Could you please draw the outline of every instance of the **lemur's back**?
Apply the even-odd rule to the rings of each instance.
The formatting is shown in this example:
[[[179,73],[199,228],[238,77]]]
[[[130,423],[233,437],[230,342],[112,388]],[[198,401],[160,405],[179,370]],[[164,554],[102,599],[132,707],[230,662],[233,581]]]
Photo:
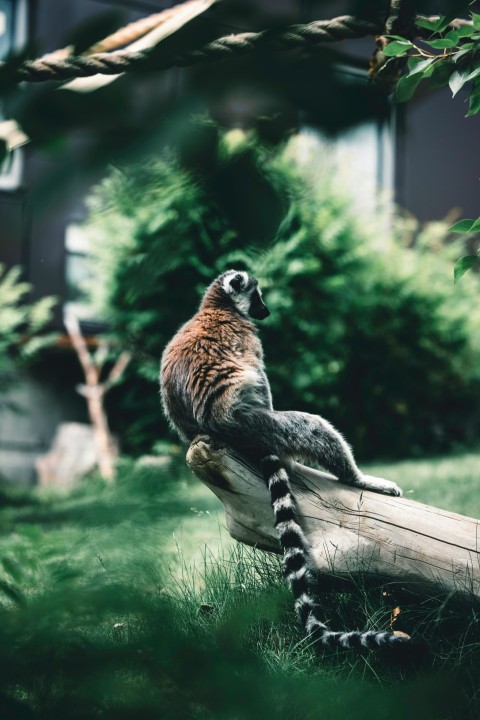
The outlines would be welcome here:
[[[232,310],[207,306],[203,308],[187,323],[177,333],[167,346],[162,356],[161,373],[162,398],[165,411],[173,426],[184,440],[191,441],[195,435],[208,430],[209,420],[227,413],[235,404],[235,395],[249,383],[255,383],[257,372],[263,369],[262,351],[254,325]]]

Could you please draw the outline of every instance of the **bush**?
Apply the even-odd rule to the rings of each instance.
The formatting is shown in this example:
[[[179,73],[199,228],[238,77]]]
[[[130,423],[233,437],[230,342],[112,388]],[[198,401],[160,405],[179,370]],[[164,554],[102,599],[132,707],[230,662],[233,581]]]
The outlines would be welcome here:
[[[0,264],[0,407],[8,407],[14,410],[14,405],[8,401],[8,394],[13,384],[12,380],[19,367],[29,359],[46,344],[51,341],[51,336],[39,337],[37,333],[51,320],[51,311],[55,301],[52,297],[46,297],[35,303],[27,303],[26,299],[31,290],[31,284],[21,281],[21,267],[12,267],[7,271],[4,265]]]
[[[373,222],[358,221],[330,180],[313,183],[310,168],[300,166],[290,144],[281,151],[267,151],[238,130],[220,136],[212,126],[205,126],[200,140],[142,165],[113,170],[90,198],[97,302],[123,342],[137,350],[137,363],[133,363],[129,380],[115,399],[126,429],[118,428],[130,452],[144,450],[164,434],[156,387],[159,355],[171,335],[194,311],[204,288],[216,274],[230,267],[247,268],[259,277],[272,314],[261,329],[276,408],[320,412],[344,432],[360,457],[402,456],[443,450],[475,438],[478,428],[479,367],[478,331],[471,310],[479,288],[475,277],[453,290],[451,248],[446,251],[438,236],[447,233],[439,224],[422,232],[414,249],[402,245],[402,238],[381,237]]]

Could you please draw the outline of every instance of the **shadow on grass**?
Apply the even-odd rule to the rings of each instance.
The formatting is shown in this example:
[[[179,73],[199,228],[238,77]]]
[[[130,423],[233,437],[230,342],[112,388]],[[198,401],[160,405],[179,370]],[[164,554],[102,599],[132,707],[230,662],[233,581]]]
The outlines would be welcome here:
[[[330,719],[347,717],[357,720],[419,720],[475,717],[476,700],[472,690],[478,686],[471,661],[456,667],[438,661],[413,673],[383,654],[338,652],[317,655],[300,636],[291,612],[288,594],[275,584],[275,573],[268,570],[263,578],[256,576],[262,554],[242,550],[229,557],[227,564],[216,568],[203,592],[178,586],[176,592],[153,592],[138,566],[135,583],[110,583],[106,577],[93,584],[67,578],[43,595],[2,613],[0,628],[0,706],[2,720],[71,718],[197,720]]]

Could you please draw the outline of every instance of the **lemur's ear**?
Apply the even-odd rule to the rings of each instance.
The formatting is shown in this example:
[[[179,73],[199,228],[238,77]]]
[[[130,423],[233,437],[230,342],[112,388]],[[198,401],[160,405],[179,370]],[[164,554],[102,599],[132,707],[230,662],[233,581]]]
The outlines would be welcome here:
[[[238,293],[239,292],[244,288],[244,280],[243,276],[239,273],[238,273],[232,277],[229,281],[229,285],[232,290]]]

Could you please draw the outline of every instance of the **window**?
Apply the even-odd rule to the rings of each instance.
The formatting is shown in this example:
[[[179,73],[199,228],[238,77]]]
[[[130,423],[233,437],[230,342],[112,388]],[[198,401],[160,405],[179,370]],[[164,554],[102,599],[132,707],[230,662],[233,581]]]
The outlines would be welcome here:
[[[20,49],[25,45],[27,38],[27,0],[0,0],[0,61],[6,58],[10,53]],[[21,182],[23,161],[22,149],[15,149],[0,167],[0,190],[12,190],[18,188]],[[0,105],[0,124],[7,120],[4,108]]]
[[[296,154],[299,160],[306,163],[314,157],[317,174],[321,177],[323,173],[333,174],[340,190],[349,198],[357,214],[371,216],[378,211],[378,196],[382,199],[382,193],[387,199],[393,196],[393,145],[390,128],[372,122],[360,125],[343,133],[332,139],[325,136],[315,128],[304,126],[301,131],[297,143]]]
[[[90,321],[94,319],[93,310],[89,304],[86,290],[86,286],[92,277],[89,254],[90,246],[90,236],[82,220],[73,220],[67,225],[65,235],[65,260],[66,296],[65,309],[71,309],[79,319]]]
[[[394,155],[395,117],[392,111],[390,120],[364,122],[333,137],[327,136],[317,128],[304,124],[299,134],[295,154],[300,161],[309,166],[311,173],[320,179],[325,174],[334,177],[339,190],[351,201],[351,205],[358,216],[376,217],[389,223],[394,187]],[[359,79],[363,82],[367,81],[366,73],[355,68],[340,66],[337,70],[346,79],[353,82]]]

